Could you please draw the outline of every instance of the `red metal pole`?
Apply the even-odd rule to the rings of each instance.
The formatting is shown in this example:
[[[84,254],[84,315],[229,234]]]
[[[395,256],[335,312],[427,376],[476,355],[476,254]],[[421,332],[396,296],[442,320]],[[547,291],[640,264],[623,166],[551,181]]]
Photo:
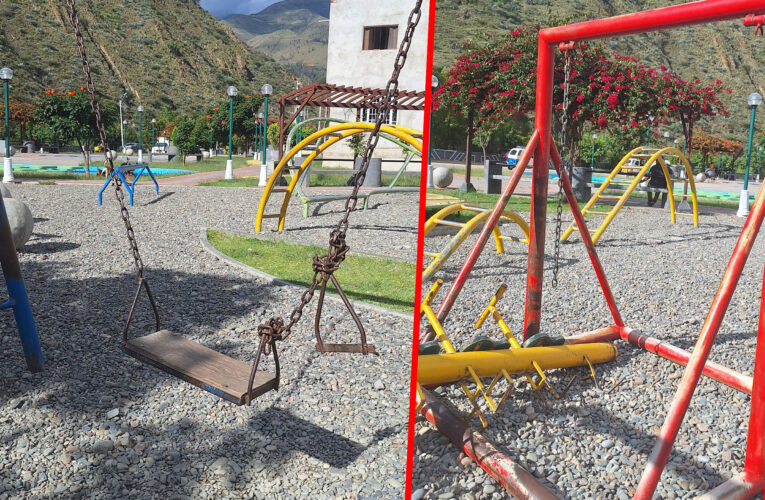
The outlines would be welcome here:
[[[547,44],[622,36],[633,34],[724,20],[741,18],[751,13],[760,14],[765,13],[765,6],[761,0],[707,0],[682,4],[635,13],[540,30],[540,40],[544,39]]]
[[[761,299],[761,304],[755,358],[752,397],[744,474],[749,481],[758,480],[762,482],[765,478],[765,277],[764,275]]]
[[[552,493],[532,475],[509,457],[500,452],[496,447],[478,432],[474,430],[461,418],[452,412],[446,404],[426,389],[422,388],[423,401],[418,395],[418,404],[421,404],[420,413],[429,421],[456,446],[461,449],[515,498],[534,500],[557,500],[556,496]]]
[[[497,202],[455,279],[452,283],[446,295],[437,312],[438,320],[443,322],[456,300],[491,234],[515,189],[525,169],[537,146],[539,139],[539,133],[535,130],[530,139],[513,172],[509,181]],[[432,341],[436,336],[432,328],[428,328],[420,342]]]
[[[690,352],[659,340],[639,333],[625,327],[621,329],[620,335],[622,339],[636,346],[670,361],[684,366],[688,364],[691,356]],[[753,381],[752,377],[743,374],[714,362],[708,360],[704,365],[702,374],[731,387],[751,395],[752,393]]]
[[[719,328],[723,320],[728,306],[765,215],[765,192],[761,187],[735,247],[696,343],[656,443],[635,494],[635,499],[644,500],[651,500],[676,438]]]
[[[613,318],[614,322],[617,326],[625,326],[604,271],[596,251],[584,218],[572,189],[568,175],[562,167],[562,162],[555,145],[551,143],[551,152],[552,160],[557,172],[561,179],[564,192],[580,233],[583,242],[585,246],[601,288]]]
[[[537,79],[535,111],[535,128],[539,133],[539,144],[535,151],[532,176],[531,211],[530,217],[526,292],[523,340],[540,332],[544,256],[549,164],[552,140],[551,136],[554,66],[554,49],[540,36],[538,43]]]

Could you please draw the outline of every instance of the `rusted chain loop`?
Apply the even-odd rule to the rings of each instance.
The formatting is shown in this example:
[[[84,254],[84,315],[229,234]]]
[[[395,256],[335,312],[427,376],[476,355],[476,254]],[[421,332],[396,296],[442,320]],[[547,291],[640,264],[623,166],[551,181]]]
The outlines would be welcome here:
[[[265,339],[263,343],[263,353],[270,356],[272,348],[275,348],[275,342],[280,341],[284,339],[284,320],[280,317],[272,317],[265,323],[258,326],[258,334],[262,341]]]

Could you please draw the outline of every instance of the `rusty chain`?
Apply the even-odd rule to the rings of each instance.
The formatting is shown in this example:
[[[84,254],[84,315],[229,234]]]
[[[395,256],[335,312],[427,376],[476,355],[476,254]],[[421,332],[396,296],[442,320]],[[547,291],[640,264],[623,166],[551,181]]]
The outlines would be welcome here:
[[[77,46],[81,60],[82,67],[86,78],[86,86],[90,96],[92,110],[95,116],[100,139],[104,152],[105,161],[108,165],[108,174],[111,175],[114,169],[114,162],[107,142],[104,124],[102,118],[99,104],[96,98],[96,92],[92,77],[88,59],[86,55],[79,17],[73,0],[65,0],[69,9],[68,18],[70,23],[74,29]],[[144,267],[130,219],[130,215],[124,200],[124,192],[122,188],[122,183],[118,176],[114,176],[115,190],[115,195],[120,205],[121,216],[125,226],[133,259],[136,269],[137,279],[142,280]]]
[[[390,106],[398,89],[398,79],[407,57],[416,27],[420,20],[422,0],[417,0],[415,5],[408,18],[407,27],[395,60],[393,73],[387,84],[383,99],[379,105],[375,126],[369,136],[359,171],[356,175],[352,192],[346,200],[344,214],[330,234],[327,255],[322,257],[315,255],[313,261],[314,276],[311,285],[302,295],[298,304],[291,313],[289,320],[285,325],[281,318],[273,318],[259,327],[259,335],[280,340],[285,339],[291,334],[291,329],[300,319],[307,304],[311,302],[316,289],[321,282],[325,283],[343,261],[349,249],[346,243],[346,235],[349,225],[349,215],[356,207],[358,200],[358,193],[363,183],[373,153],[379,139],[379,132],[382,125],[387,120]]]
[[[560,250],[561,237],[563,188],[562,177],[565,166],[562,161],[558,175],[558,181],[557,206],[555,224],[554,261],[552,285],[555,289],[558,285],[558,281]],[[564,50],[564,89],[562,115],[561,142],[561,148],[568,149],[569,155],[569,165],[571,164],[573,148],[566,145],[567,137],[569,98],[570,78],[570,63],[569,50]]]

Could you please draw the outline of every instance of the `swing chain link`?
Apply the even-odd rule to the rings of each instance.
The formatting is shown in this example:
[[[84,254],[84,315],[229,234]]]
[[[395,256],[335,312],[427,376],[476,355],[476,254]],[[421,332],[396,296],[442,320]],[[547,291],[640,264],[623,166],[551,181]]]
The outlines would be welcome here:
[[[562,208],[563,186],[562,179],[563,171],[566,166],[561,164],[558,176],[557,210],[555,224],[554,261],[552,285],[555,289],[558,285],[558,281],[562,220]],[[569,50],[564,50],[564,76],[561,139],[561,148],[568,150],[570,158],[572,148],[568,148],[567,141],[568,111],[569,105],[570,73],[570,63]]]
[[[283,340],[290,336],[293,327],[300,319],[306,306],[311,302],[316,289],[320,283],[326,283],[344,260],[350,248],[346,242],[346,234],[349,227],[349,215],[357,206],[359,191],[363,184],[371,158],[379,139],[379,131],[388,117],[390,107],[398,90],[400,73],[405,63],[413,38],[416,27],[420,21],[422,0],[418,0],[409,15],[407,27],[395,60],[393,73],[387,84],[384,95],[377,107],[378,111],[375,127],[369,135],[359,171],[354,177],[354,184],[352,192],[346,200],[344,214],[330,233],[327,256],[314,255],[313,263],[314,276],[309,287],[302,295],[298,304],[290,314],[289,321],[284,325],[282,318],[272,318],[266,323],[259,326],[258,335],[266,335],[277,340]],[[278,329],[278,338],[271,336],[274,328]]]
[[[92,79],[90,66],[86,53],[78,14],[73,0],[65,0],[69,9],[68,20],[74,29],[77,46],[86,80],[86,87],[90,96],[91,107],[94,114],[101,144],[103,148],[108,171],[106,175],[111,175],[114,170],[114,162],[108,146],[104,125],[99,104],[96,98],[96,90]],[[139,252],[134,230],[131,223],[130,216],[124,198],[124,193],[122,189],[122,182],[118,176],[114,176],[115,196],[119,203],[121,216],[125,226],[130,247],[136,270],[136,274],[139,281],[143,278],[144,265]]]

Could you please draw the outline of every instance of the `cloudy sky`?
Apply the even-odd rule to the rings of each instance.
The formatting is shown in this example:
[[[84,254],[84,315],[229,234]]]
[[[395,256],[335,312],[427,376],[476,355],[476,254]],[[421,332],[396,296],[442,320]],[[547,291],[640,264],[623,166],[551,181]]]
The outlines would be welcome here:
[[[223,18],[233,14],[249,14],[256,13],[268,6],[280,0],[201,0],[200,5],[216,17]]]

